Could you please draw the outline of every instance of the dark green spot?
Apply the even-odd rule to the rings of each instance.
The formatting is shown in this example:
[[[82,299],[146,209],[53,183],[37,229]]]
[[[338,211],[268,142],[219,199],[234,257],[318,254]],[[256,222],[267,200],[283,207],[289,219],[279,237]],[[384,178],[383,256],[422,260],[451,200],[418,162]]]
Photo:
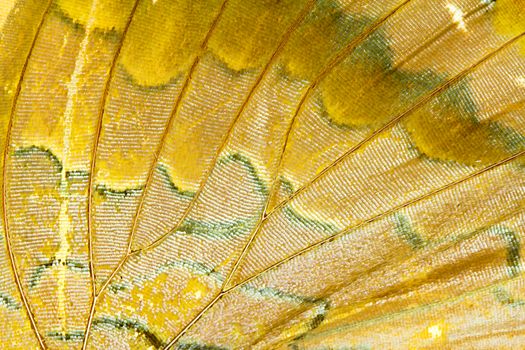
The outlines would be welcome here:
[[[79,342],[83,340],[84,336],[84,331],[82,330],[78,330],[76,331],[65,332],[55,331],[49,332],[48,331],[47,336],[56,340],[67,342]]]
[[[143,336],[150,344],[156,348],[160,348],[164,345],[161,339],[153,332],[149,329],[147,325],[138,321],[121,319],[108,317],[101,317],[93,321],[93,326],[96,327],[102,325],[108,325],[116,329],[122,329],[133,330],[137,332]]]
[[[40,264],[35,268],[34,272],[30,275],[29,280],[29,287],[32,288],[36,287],[42,276],[46,270],[54,266],[67,266],[68,269],[72,271],[81,273],[85,273],[89,272],[89,268],[86,264],[69,259],[67,259],[64,261],[57,260],[55,256],[48,261],[48,262]]]
[[[7,294],[0,292],[0,304],[4,305],[7,308],[13,310],[17,310],[21,308],[21,306],[14,298]]]
[[[409,243],[411,247],[415,249],[419,249],[425,246],[426,244],[425,240],[413,229],[411,224],[408,218],[401,214],[397,214],[394,216],[395,226],[395,232],[401,237]]]
[[[178,195],[183,197],[190,198],[190,199],[194,197],[195,193],[196,192],[182,190],[177,186],[175,185],[170,176],[166,167],[162,165],[158,165],[157,169],[161,174],[170,189]]]
[[[525,306],[525,301],[521,299],[516,299],[506,290],[504,288],[498,287],[493,290],[493,292],[498,302],[499,302],[504,305],[507,305],[513,307],[520,307]]]

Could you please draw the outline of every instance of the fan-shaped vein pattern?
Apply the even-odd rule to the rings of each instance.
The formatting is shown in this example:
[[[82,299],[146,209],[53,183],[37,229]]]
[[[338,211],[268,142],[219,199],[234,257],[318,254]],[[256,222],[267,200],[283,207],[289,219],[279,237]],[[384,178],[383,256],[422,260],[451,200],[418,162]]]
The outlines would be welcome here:
[[[478,66],[467,65],[463,71],[469,75],[450,85],[441,85],[445,90],[439,87],[430,94],[438,93],[426,103],[402,115],[401,122],[394,124],[362,146],[360,150],[345,157],[306,190],[300,193],[284,206],[266,218],[245,260],[238,271],[237,281],[241,281],[302,249],[347,227],[356,225],[373,216],[446,184],[522,150],[523,144],[520,136],[498,131],[505,123],[500,120],[501,114],[493,110],[481,120],[477,113],[474,97],[470,89],[475,83],[467,85],[467,81],[480,81],[476,87],[481,87],[496,66],[507,67],[509,73],[502,79],[508,79],[511,89],[499,89],[499,93],[494,102],[500,109],[504,109],[509,100],[518,101],[520,88],[516,80],[523,72],[523,60],[514,54],[515,43]],[[290,212],[298,212],[305,216],[331,223],[336,228],[327,231],[325,227],[296,225],[290,219]]]
[[[7,135],[13,109],[16,105],[21,83],[34,42],[47,10],[48,3],[41,1],[13,1],[1,3],[0,8],[0,27],[3,28],[0,44],[0,62],[9,62],[9,64],[0,64],[0,83],[3,87],[3,92],[0,96],[0,146],[2,150],[2,156],[0,162],[2,169],[2,191],[3,193],[4,163],[4,153]],[[1,234],[0,238],[2,246],[0,253],[1,276],[0,281],[0,321],[2,325],[2,338],[1,342],[6,349],[28,348],[39,344],[40,340],[34,334],[39,331],[34,328],[29,318],[31,307],[26,304],[21,286],[17,283],[18,273],[13,259],[10,241],[4,229],[5,216],[0,224],[1,228]]]
[[[7,157],[5,167],[7,181],[4,185],[7,195],[4,199],[7,210],[11,243],[23,288],[32,307],[36,322],[48,347],[63,347],[63,337],[81,342],[90,302],[90,286],[86,211],[90,157],[94,139],[97,119],[108,71],[118,44],[118,34],[99,31],[95,26],[96,17],[106,15],[96,12],[100,2],[93,1],[90,8],[89,21],[79,28],[66,20],[58,4],[53,3],[41,27],[27,67],[11,122],[10,137],[6,146]],[[65,347],[76,347],[74,343]]]
[[[394,212],[378,220],[357,228],[334,240],[307,252],[227,292],[190,330],[180,341],[184,343],[190,340],[232,348],[248,348],[259,341],[258,346],[272,348],[279,343],[301,338],[303,334],[317,327],[331,329],[400,311],[418,305],[429,304],[518,275],[521,271],[523,250],[521,243],[523,235],[523,178],[521,166],[524,157],[521,157]],[[247,290],[279,290],[280,295],[303,296],[295,300],[249,294]],[[245,310],[257,310],[257,317]]]
[[[16,272],[47,348],[158,348],[173,344],[180,348],[250,348],[372,346],[488,346],[521,331],[515,311],[520,308],[523,220],[523,75],[523,6],[514,0],[489,1],[365,0],[276,1],[100,0],[53,0],[26,67],[25,63],[45,5],[30,0],[7,0],[0,5],[1,128],[5,162],[6,252],[13,254]],[[31,347],[37,343],[11,274],[6,255],[0,255],[5,270],[0,281],[0,314],[9,321],[0,327],[0,345]],[[501,319],[497,322],[470,308],[480,302]],[[94,264],[99,294],[92,300],[90,264]],[[91,336],[82,344],[92,301]],[[487,327],[482,335],[472,325]],[[373,336],[379,325],[382,337]]]

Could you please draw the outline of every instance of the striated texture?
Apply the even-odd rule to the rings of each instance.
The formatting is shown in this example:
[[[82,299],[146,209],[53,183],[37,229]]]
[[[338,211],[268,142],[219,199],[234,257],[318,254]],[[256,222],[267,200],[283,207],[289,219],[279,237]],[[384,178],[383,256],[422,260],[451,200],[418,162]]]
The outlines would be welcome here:
[[[321,349],[519,349],[525,344],[525,277],[523,273],[525,220],[525,0],[2,0],[0,4],[0,185],[0,349]]]

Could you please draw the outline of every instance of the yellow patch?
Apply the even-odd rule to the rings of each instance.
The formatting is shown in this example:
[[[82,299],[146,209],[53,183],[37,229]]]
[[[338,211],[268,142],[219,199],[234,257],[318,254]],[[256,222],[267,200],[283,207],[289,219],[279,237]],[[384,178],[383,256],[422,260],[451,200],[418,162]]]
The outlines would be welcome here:
[[[134,0],[94,0],[90,1],[80,0],[56,0],[55,3],[65,15],[75,22],[83,26],[87,25],[90,19],[94,18],[93,27],[105,31],[115,30],[119,32],[123,30],[128,20],[128,15],[134,3]],[[95,5],[96,9],[94,16],[91,12],[92,5]]]
[[[393,75],[385,75],[383,79],[378,79],[373,85],[369,84],[377,76],[383,74],[384,69],[381,65],[363,62],[346,62],[335,67],[331,72],[322,82],[320,86],[324,105],[331,121],[337,125],[358,127],[365,126],[381,126],[391,118],[391,113],[386,113],[399,103],[403,83]],[[362,91],[362,86],[371,85],[366,91]]]
[[[406,120],[406,126],[418,150],[429,157],[442,160],[449,160],[472,166],[476,166],[493,163],[503,159],[509,155],[509,151],[505,147],[502,141],[487,122],[477,123],[460,115],[459,111],[453,107],[443,107],[439,113],[433,113],[427,110],[419,111]]]
[[[304,6],[307,1],[289,0],[261,0],[257,1],[231,0],[228,4],[225,12],[217,26],[216,34],[211,38],[208,46],[229,68],[238,71],[261,67],[270,57],[278,45],[281,38]]]
[[[213,22],[222,1],[218,0],[209,1],[177,0],[159,0],[154,2],[150,1],[142,1],[137,10],[133,21],[129,29],[122,51],[121,62],[136,83],[145,86],[156,86],[166,84],[180,73],[189,69],[195,56],[199,53],[200,47]]]
[[[336,51],[342,47],[348,41],[353,37],[344,31],[349,29],[342,24],[343,16],[342,10],[334,6],[328,7],[323,1],[318,5],[318,9],[314,14],[311,19],[309,18],[305,24],[300,26],[283,51],[282,59],[288,73],[298,78],[313,80],[332,57]]]
[[[494,27],[498,33],[504,35],[515,36],[525,32],[525,0],[498,0],[495,5]],[[522,45],[521,52],[525,54],[525,45]]]

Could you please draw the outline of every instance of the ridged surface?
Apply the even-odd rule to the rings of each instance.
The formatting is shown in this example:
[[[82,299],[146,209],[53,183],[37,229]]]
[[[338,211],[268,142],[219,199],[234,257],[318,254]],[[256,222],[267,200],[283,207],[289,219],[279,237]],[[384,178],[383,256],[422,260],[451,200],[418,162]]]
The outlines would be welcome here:
[[[0,348],[5,349],[158,349],[518,349],[525,343],[525,285],[522,272],[525,229],[525,4],[524,0],[208,0],[7,0],[0,3],[0,127],[2,207],[0,265]]]

